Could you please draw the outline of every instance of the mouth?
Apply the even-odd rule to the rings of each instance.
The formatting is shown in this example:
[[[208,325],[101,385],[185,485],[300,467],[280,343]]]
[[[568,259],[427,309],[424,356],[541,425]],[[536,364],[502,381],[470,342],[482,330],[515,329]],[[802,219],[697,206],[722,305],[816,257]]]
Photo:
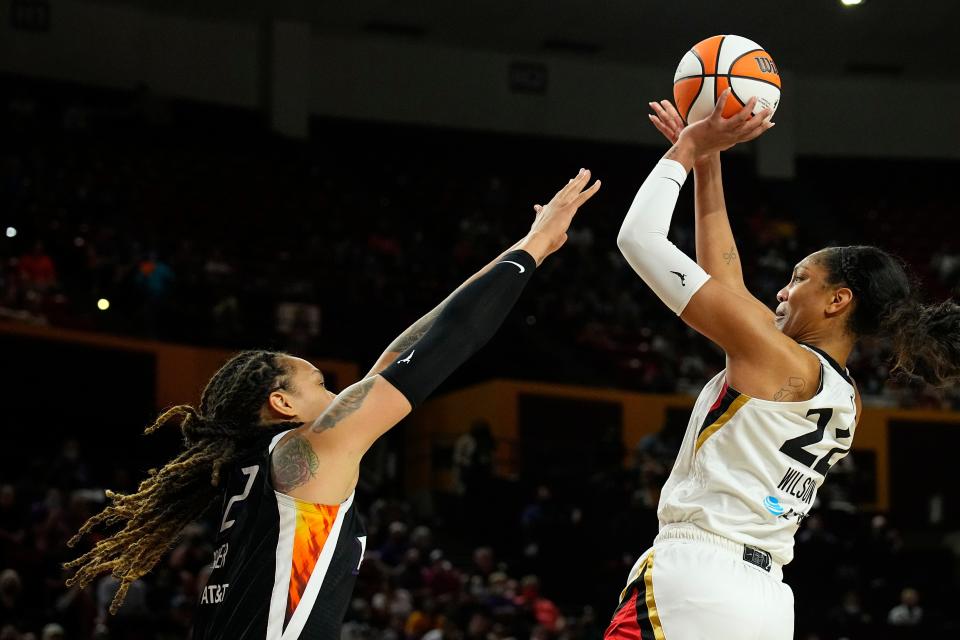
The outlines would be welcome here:
[[[786,314],[785,310],[779,309],[777,309],[775,313],[775,319],[779,321],[785,318]]]

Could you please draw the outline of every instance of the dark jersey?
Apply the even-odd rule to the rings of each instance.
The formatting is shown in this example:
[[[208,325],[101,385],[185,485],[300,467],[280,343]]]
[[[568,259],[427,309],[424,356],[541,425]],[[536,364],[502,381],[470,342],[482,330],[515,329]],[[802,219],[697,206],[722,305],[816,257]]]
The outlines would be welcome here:
[[[328,640],[340,637],[340,627],[351,597],[366,541],[363,526],[354,506],[352,495],[341,505],[322,505],[302,501],[274,491],[270,478],[270,453],[283,434],[278,434],[260,454],[237,466],[230,476],[224,497],[211,574],[201,595],[195,619],[194,640]]]

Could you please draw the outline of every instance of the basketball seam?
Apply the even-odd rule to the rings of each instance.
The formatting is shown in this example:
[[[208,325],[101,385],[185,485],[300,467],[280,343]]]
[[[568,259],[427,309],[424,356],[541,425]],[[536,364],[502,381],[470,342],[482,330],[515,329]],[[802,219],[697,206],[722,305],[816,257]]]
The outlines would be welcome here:
[[[732,80],[732,76],[728,76],[728,82],[731,92],[732,96],[739,102],[741,106],[745,106],[747,104],[740,97],[737,93],[733,85]]]
[[[730,62],[729,69],[732,69],[736,62],[745,56],[757,51],[765,51],[761,48],[756,48],[745,52],[739,55]]]
[[[746,103],[737,93],[732,82],[734,75],[728,72],[727,76],[732,95],[743,107]],[[738,61],[751,53],[764,50],[761,48],[755,48],[742,53],[732,60],[729,66],[729,71],[732,71],[733,68]]]
[[[782,91],[781,87],[771,81],[751,76],[727,74],[703,74],[698,76],[697,75],[684,77],[675,79],[674,83],[684,80],[700,77],[704,78],[709,77],[721,77],[751,80],[771,85]]]
[[[682,119],[685,125],[689,124],[687,117],[692,109],[692,108],[702,91],[705,84],[705,79],[702,75],[699,79],[700,80],[697,91],[693,98],[690,102],[686,110],[686,115],[682,116]]]
[[[690,51],[697,59],[700,64],[701,68],[701,76],[705,75],[706,69],[705,63],[698,53],[695,49],[691,49]]]
[[[717,48],[716,57],[714,65],[714,69],[715,73],[719,74],[719,63],[721,55],[722,47],[725,40],[726,36],[722,36]],[[713,104],[715,105],[719,98],[718,84],[715,79],[714,88],[714,97]]]
[[[700,82],[696,93],[690,103],[686,111],[686,115],[682,116],[682,119],[685,125],[689,124],[687,117],[694,104],[702,91],[705,83],[705,76],[706,67],[704,62],[695,49],[691,49],[691,51],[700,63],[702,73],[699,75]],[[675,80],[674,83],[675,85],[678,80]]]

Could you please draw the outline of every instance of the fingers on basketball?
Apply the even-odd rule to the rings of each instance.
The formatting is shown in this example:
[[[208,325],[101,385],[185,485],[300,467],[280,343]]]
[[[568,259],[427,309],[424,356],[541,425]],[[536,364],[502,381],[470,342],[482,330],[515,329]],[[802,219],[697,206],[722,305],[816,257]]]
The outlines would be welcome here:
[[[757,102],[757,97],[751,97],[744,105],[731,119],[738,125],[746,122],[752,118],[754,109]]]
[[[716,120],[722,120],[724,108],[727,102],[727,98],[731,95],[732,89],[728,86],[720,95],[716,103],[713,111],[711,117]]]

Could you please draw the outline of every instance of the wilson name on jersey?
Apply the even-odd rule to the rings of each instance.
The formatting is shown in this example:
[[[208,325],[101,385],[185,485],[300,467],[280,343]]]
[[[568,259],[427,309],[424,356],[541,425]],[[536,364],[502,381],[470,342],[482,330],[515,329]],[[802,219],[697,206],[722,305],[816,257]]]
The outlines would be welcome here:
[[[821,362],[820,389],[811,399],[798,402],[774,402],[747,397],[727,385],[724,370],[705,386],[694,407],[677,460],[662,492],[657,514],[661,525],[687,521],[728,539],[768,551],[776,561],[786,565],[793,557],[793,537],[800,523],[810,512],[818,490],[832,466],[847,454],[852,444],[856,422],[855,389],[848,373],[824,353],[804,344]]]
[[[340,505],[321,505],[302,501],[275,491],[270,481],[270,453],[283,434],[278,434],[269,444],[265,442],[262,454],[240,465],[231,473],[225,494],[211,573],[200,597],[193,636],[194,640],[258,639],[273,640],[322,639],[339,637],[341,624],[348,605],[365,548],[364,529],[353,503],[353,495]]]

